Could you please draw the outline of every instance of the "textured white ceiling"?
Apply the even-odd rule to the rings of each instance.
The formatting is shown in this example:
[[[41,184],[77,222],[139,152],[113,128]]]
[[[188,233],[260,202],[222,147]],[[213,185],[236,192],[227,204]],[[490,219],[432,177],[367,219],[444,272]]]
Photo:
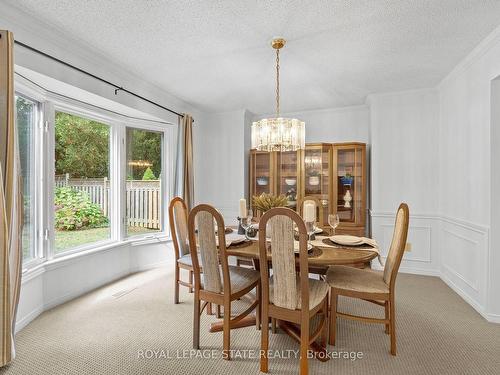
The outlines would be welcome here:
[[[256,113],[268,113],[274,110],[274,71],[275,55],[268,42],[276,35],[285,37],[289,42],[281,54],[282,111],[287,112],[308,109],[336,107],[363,103],[367,94],[372,93],[434,86],[470,51],[500,23],[500,0],[306,0],[298,1],[240,0],[201,1],[133,0],[4,0],[62,32],[70,39],[75,39],[86,44],[115,63],[205,111],[225,111],[245,108]]]

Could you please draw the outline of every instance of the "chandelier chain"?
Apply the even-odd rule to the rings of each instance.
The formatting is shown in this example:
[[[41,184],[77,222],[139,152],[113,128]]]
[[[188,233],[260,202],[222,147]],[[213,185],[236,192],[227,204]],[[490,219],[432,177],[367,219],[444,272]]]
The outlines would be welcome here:
[[[279,54],[280,50],[276,48],[276,109],[277,117],[279,117],[280,113],[280,86],[279,73],[280,75]]]

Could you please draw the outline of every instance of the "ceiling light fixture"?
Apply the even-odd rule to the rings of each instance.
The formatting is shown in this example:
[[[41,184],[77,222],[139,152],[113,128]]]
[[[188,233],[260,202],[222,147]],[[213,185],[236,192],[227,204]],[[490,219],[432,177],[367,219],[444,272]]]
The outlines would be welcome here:
[[[286,42],[284,38],[274,38],[271,44],[276,51],[276,117],[262,119],[253,123],[251,129],[252,148],[261,151],[294,151],[305,148],[305,123],[295,118],[286,118],[280,117],[280,83],[279,79],[280,67],[279,53],[281,48],[283,48]]]

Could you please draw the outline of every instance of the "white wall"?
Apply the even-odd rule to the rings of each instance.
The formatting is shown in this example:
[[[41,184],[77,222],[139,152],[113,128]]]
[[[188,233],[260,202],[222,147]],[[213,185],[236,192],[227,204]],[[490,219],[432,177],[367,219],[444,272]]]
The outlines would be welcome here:
[[[441,245],[443,249],[442,268],[443,279],[490,320],[500,321],[500,248],[496,245],[500,239],[500,219],[499,215],[500,203],[498,196],[500,175],[498,150],[500,146],[499,125],[498,116],[493,116],[498,110],[498,86],[492,88],[493,81],[500,75],[500,27],[489,36],[443,80],[439,87],[441,104],[441,121],[440,138],[442,182],[440,192],[440,212],[447,222],[443,230]]]
[[[313,110],[296,112],[282,113],[281,117],[297,118],[305,122],[306,126],[306,143],[324,142],[328,143],[343,142],[359,142],[370,143],[369,127],[370,115],[368,106],[364,105],[354,106],[317,110]],[[254,115],[254,121],[267,117],[275,115],[273,114],[262,114],[258,115]]]
[[[51,262],[23,275],[17,319],[17,331],[23,327],[45,310],[132,272],[160,265],[168,261],[172,251],[166,243],[157,244],[153,243],[134,246],[130,243],[112,247],[108,249],[65,260]],[[177,98],[123,69],[117,64],[100,55],[90,46],[74,41],[69,42],[65,36],[34,18],[15,9],[6,4],[1,4],[0,28],[12,31],[15,39],[43,51],[108,80],[179,112],[187,112],[193,114],[196,126],[202,127],[204,114],[181,99]],[[24,67],[91,93],[177,125],[177,116],[129,95],[122,93],[115,95],[112,87],[18,46],[16,46],[14,58],[17,66]]]
[[[385,254],[390,245],[394,224],[395,212],[401,202],[407,202],[410,208],[410,224],[408,241],[411,245],[411,251],[404,254],[401,271],[437,275],[439,271],[439,223],[437,210],[439,194],[439,97],[436,89],[419,90],[370,95],[367,101],[370,106],[371,122],[371,204],[372,236],[378,240]]]
[[[234,224],[238,215],[239,200],[245,196],[247,181],[245,177],[248,172],[248,164],[246,160],[248,150],[244,147],[247,145],[248,131],[245,126],[245,120],[248,116],[245,109],[231,112],[210,114],[205,115],[203,125],[194,127],[195,192],[195,199],[197,203],[210,203],[222,212],[226,222]]]
[[[211,114],[204,115],[203,125],[194,127],[195,151],[195,195],[197,203],[211,203],[222,212],[226,221],[234,221],[238,213],[238,202],[241,197],[248,197],[248,175],[251,122],[269,115],[255,115],[245,110]],[[369,110],[367,105],[314,111],[305,111],[294,113],[283,113],[282,116],[291,117],[296,117],[306,122],[306,142],[343,142],[356,141],[369,143]]]

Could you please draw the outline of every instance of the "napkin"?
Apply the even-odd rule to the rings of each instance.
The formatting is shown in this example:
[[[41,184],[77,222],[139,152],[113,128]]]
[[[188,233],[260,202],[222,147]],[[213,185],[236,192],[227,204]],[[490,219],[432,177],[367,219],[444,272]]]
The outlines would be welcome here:
[[[226,247],[228,247],[233,244],[237,244],[242,242],[246,240],[246,239],[245,235],[241,235],[236,233],[237,232],[232,232],[234,233],[230,233],[225,236],[226,242]],[[216,243],[218,247],[218,237],[216,237]]]

